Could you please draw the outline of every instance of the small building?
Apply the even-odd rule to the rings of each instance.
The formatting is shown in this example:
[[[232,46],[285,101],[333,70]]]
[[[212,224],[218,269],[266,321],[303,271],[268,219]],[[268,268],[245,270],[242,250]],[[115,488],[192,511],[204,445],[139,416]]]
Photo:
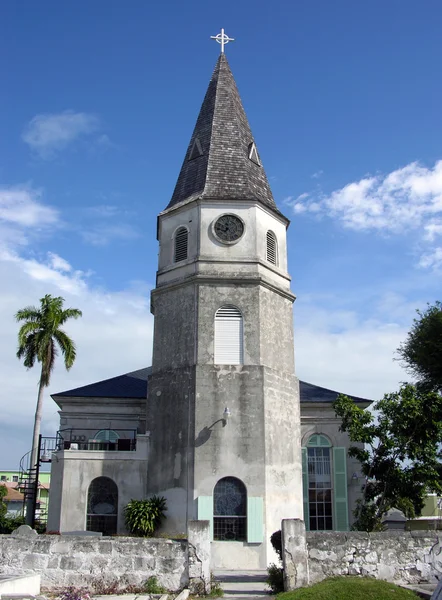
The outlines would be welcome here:
[[[432,493],[427,495],[421,515],[413,519],[407,520],[406,528],[410,530],[442,530],[442,498],[436,494]]]
[[[23,504],[24,498],[20,486],[20,471],[6,470],[0,471],[0,485],[3,484],[8,488],[8,513],[16,515],[23,514],[24,507]],[[37,501],[36,510],[36,518],[43,523],[47,522],[51,475],[50,471],[40,471],[39,476]]]

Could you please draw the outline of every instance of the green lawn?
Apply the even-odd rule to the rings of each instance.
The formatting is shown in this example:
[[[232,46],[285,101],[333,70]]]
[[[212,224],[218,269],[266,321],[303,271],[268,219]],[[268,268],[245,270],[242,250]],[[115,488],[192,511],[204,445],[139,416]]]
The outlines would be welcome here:
[[[306,588],[302,588],[294,591],[281,593],[277,596],[277,600],[409,600],[416,599],[419,597],[412,592],[401,588],[393,584],[371,578],[349,577],[334,577]]]

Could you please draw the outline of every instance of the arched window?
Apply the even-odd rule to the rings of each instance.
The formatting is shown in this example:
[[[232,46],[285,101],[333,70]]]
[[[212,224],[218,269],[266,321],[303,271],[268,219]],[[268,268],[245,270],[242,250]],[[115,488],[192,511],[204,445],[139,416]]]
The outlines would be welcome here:
[[[175,234],[174,253],[174,262],[178,262],[187,259],[188,253],[188,230],[184,227],[179,227]]]
[[[87,518],[86,529],[89,531],[101,532],[105,535],[111,535],[117,533],[118,495],[118,487],[112,479],[105,477],[97,477],[91,483],[88,490],[87,511]]]
[[[268,231],[266,237],[266,260],[274,265],[278,265],[277,246],[277,242],[275,234],[271,231]]]
[[[214,535],[214,540],[233,541],[245,541],[247,538],[247,492],[245,486],[239,479],[232,477],[226,477],[218,481],[214,489],[213,501]]]
[[[346,460],[347,453],[345,447],[333,447],[326,435],[316,434],[310,437],[305,448],[302,448],[304,508],[304,519],[307,529],[314,531],[331,530],[344,531],[348,530],[348,510],[347,487]]]
[[[214,360],[215,364],[243,364],[243,320],[241,312],[235,306],[227,305],[218,309],[215,316],[215,327]]]
[[[308,488],[309,510],[309,527],[311,531],[320,530],[333,530],[332,509],[332,480],[330,443],[326,437],[319,434],[311,437],[307,445],[308,469]]]
[[[94,439],[107,442],[112,442],[114,443],[118,441],[119,437],[118,433],[112,430],[108,429],[106,430],[102,430],[98,431],[94,437]]]

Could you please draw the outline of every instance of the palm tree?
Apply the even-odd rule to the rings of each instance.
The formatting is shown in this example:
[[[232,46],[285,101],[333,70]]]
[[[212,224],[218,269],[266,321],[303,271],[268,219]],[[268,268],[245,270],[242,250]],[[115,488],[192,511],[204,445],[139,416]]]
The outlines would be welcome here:
[[[57,347],[61,350],[67,371],[71,368],[76,358],[76,349],[73,341],[60,327],[70,318],[78,319],[82,315],[82,311],[73,308],[63,309],[64,299],[47,294],[40,301],[40,307],[28,306],[18,311],[15,316],[16,322],[23,322],[18,334],[18,346],[17,357],[23,360],[25,368],[32,368],[36,361],[42,364],[38,390],[38,397],[35,415],[30,465],[31,470],[29,485],[36,482],[32,480],[32,475],[35,471],[39,457],[37,456],[42,412],[44,387],[48,387],[58,351]],[[31,497],[26,510],[26,523],[32,525],[34,520],[32,498]]]

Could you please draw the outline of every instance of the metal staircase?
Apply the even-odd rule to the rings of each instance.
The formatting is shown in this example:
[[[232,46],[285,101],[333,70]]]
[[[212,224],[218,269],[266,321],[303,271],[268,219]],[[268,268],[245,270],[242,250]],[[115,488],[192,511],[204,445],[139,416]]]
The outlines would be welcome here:
[[[42,487],[39,480],[40,467],[41,463],[47,463],[51,462],[52,454],[56,449],[56,437],[42,437],[40,434],[38,452],[38,459],[37,464],[31,467],[30,463],[31,455],[31,451],[27,452],[20,460],[19,473],[17,488],[23,495],[23,516],[26,516],[27,507],[31,508],[33,516],[32,523],[33,527],[36,520],[43,522],[47,520],[47,505],[42,505],[39,502],[39,488]]]

